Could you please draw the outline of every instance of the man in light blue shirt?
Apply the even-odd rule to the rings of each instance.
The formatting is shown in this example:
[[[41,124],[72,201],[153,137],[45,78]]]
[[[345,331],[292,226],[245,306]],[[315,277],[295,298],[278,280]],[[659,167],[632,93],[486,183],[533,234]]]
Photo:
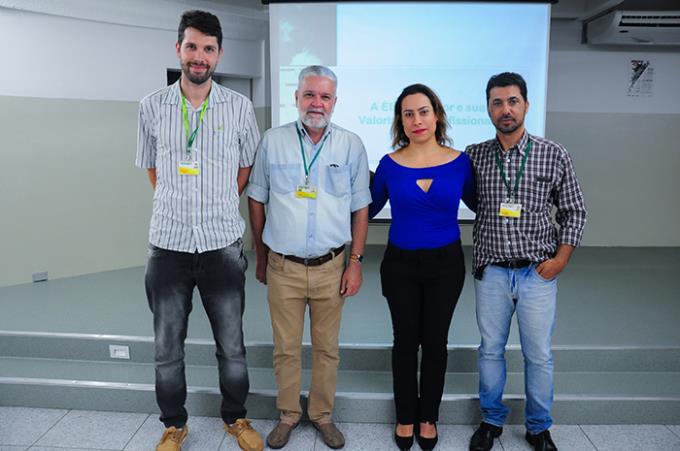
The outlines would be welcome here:
[[[268,445],[274,449],[284,447],[302,414],[300,403],[300,359],[305,310],[309,304],[313,349],[312,378],[308,404],[309,417],[329,447],[336,449],[344,446],[344,437],[331,421],[335,393],[338,361],[338,336],[344,298],[356,294],[362,283],[361,263],[368,227],[368,207],[370,201],[368,161],[364,146],[358,136],[330,122],[336,100],[337,78],[331,70],[322,66],[310,66],[301,71],[295,96],[299,114],[297,121],[267,131],[259,145],[248,188],[250,214],[257,259],[256,278],[269,286],[268,295],[274,338],[274,367],[278,386],[277,407],[281,412],[280,421],[267,438]],[[351,242],[351,249],[347,265],[345,265],[345,244]]]

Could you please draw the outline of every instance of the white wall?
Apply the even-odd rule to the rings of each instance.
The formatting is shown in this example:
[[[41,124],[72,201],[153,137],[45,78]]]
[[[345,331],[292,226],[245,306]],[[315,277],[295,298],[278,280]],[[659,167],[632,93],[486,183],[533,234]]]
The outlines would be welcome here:
[[[225,55],[217,71],[229,75],[253,77],[255,105],[261,116],[268,103],[265,56],[268,25],[256,12],[226,10],[217,2],[157,0],[136,1],[66,0],[19,2],[0,0],[0,39],[3,45],[3,69],[0,73],[0,122],[3,132],[0,159],[12,162],[19,170],[2,172],[0,187],[0,286],[28,282],[33,271],[49,270],[51,278],[143,265],[151,195],[143,174],[133,166],[138,100],[144,95],[165,85],[165,69],[178,67],[174,49],[177,22],[183,9],[213,7],[225,27]],[[680,91],[675,84],[680,70],[680,52],[675,49],[646,48],[598,48],[580,44],[580,28],[576,22],[552,21],[546,136],[564,143],[573,156],[577,172],[584,189],[590,213],[583,244],[594,246],[680,246],[680,211],[676,197],[680,190]],[[649,98],[629,98],[625,96],[629,59],[651,59],[655,68],[654,95]],[[371,226],[369,243],[386,243],[387,226]],[[463,226],[463,243],[470,244],[470,226]],[[16,9],[14,4],[29,5],[35,10]]]
[[[176,30],[181,12],[171,16],[170,29],[102,22],[16,10],[0,8],[0,34],[9,45],[4,45],[3,58],[8,65],[0,73],[0,95],[50,98],[130,101],[139,101],[142,97],[166,84],[166,68],[180,69],[175,51]],[[224,56],[216,69],[217,73],[263,79],[264,73],[263,41],[266,35],[263,29],[261,35],[248,39],[225,38],[223,42]],[[149,9],[169,3],[157,0],[137,3]],[[97,8],[99,1],[92,1],[89,8]],[[264,94],[258,93],[257,98],[261,103]],[[185,3],[184,9],[193,6]]]
[[[49,271],[50,279],[144,264],[152,193],[144,171],[134,168],[138,102],[145,95],[166,85],[166,68],[179,68],[175,52],[176,31],[181,13],[188,9],[206,8],[218,15],[224,30],[224,56],[217,68],[217,73],[253,79],[255,107],[262,118],[264,105],[264,41],[267,35],[267,21],[256,11],[227,7],[216,2],[157,0],[134,1],[66,0],[15,2],[0,0],[0,42],[4,43],[2,54],[4,63],[0,75],[0,120],[4,136],[0,151],[1,161],[11,161],[15,170],[2,172],[0,186],[0,286],[29,282],[33,272]]]
[[[676,47],[589,46],[580,43],[581,27],[576,21],[552,21],[546,136],[565,145],[572,155],[578,176],[583,188],[589,212],[589,221],[584,234],[583,244],[593,246],[680,246],[680,211],[677,196],[680,192],[680,153],[677,148],[680,141],[680,53]],[[651,97],[632,97],[627,95],[631,60],[650,60],[654,70],[654,82]]]

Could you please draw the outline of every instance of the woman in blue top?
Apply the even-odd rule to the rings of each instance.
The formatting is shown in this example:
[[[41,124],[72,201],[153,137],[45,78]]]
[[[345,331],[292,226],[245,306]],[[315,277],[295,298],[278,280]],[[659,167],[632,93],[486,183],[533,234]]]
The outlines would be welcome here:
[[[377,168],[371,191],[373,200],[368,213],[373,218],[390,200],[392,220],[387,246],[381,266],[382,291],[390,308],[394,336],[392,363],[397,424],[395,430],[395,440],[400,449],[408,449],[412,446],[415,426],[420,447],[425,450],[432,450],[437,442],[436,423],[443,390],[447,359],[447,337],[454,309],[463,286],[465,272],[457,214],[461,197],[469,207],[474,207],[474,182],[471,162],[465,154],[448,146],[446,113],[440,100],[430,88],[419,83],[405,88],[396,101],[392,128],[393,146],[396,150],[382,158]],[[422,351],[419,384],[417,357],[419,347]]]

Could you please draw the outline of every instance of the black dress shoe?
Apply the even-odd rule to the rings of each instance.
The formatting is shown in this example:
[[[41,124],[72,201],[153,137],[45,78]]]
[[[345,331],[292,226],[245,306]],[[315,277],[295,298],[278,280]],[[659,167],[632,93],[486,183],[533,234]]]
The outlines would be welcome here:
[[[533,435],[526,431],[525,437],[528,442],[532,445],[535,451],[557,451],[557,447],[552,440],[549,430],[546,430],[538,434]]]
[[[469,448],[470,451],[490,451],[493,447],[494,439],[499,437],[503,433],[503,428],[482,422],[479,427],[472,436],[470,441]]]
[[[396,426],[395,428],[394,437],[397,447],[402,451],[408,451],[412,447],[414,440],[414,432],[409,436],[399,436],[396,431]]]
[[[421,436],[419,431],[418,433],[417,438],[418,443],[420,447],[424,451],[429,451],[433,450],[436,445],[438,441],[438,434],[432,438],[426,438]],[[434,425],[436,432],[437,430],[436,423],[429,423]]]

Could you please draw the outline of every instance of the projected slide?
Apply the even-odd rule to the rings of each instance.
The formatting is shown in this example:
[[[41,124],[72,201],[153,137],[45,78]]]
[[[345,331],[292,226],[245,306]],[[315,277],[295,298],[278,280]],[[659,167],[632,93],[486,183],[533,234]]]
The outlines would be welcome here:
[[[469,144],[490,139],[496,133],[486,113],[485,86],[490,76],[503,71],[519,72],[528,81],[530,108],[525,125],[530,132],[543,135],[545,119],[548,39],[550,10],[548,4],[422,3],[270,4],[272,91],[272,125],[276,126],[297,119],[294,94],[300,69],[311,64],[321,64],[331,67],[338,76],[338,101],[332,121],[360,135],[368,152],[370,166],[373,170],[385,154],[391,152],[389,131],[393,116],[394,101],[405,86],[414,83],[425,83],[436,91],[444,103],[450,124],[454,148],[462,150]],[[460,218],[473,218],[473,214],[461,203]],[[390,218],[388,205],[378,218]]]

